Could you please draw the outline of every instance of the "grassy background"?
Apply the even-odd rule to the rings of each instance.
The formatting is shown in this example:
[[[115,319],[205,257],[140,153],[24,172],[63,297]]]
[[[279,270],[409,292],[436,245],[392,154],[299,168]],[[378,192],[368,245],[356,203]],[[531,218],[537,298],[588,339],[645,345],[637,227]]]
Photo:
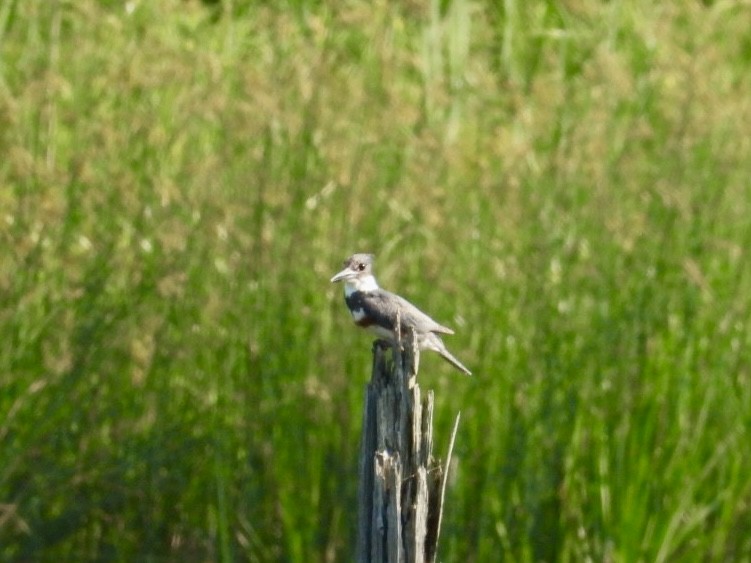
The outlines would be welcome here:
[[[364,383],[369,376],[369,337],[354,330],[331,276],[352,251],[376,252],[379,279],[457,330],[448,347],[477,374],[464,379],[434,355],[423,356],[421,382],[437,392],[437,444],[446,444],[454,413],[463,410],[441,547],[443,561],[699,561],[751,559],[751,265],[751,5],[730,1],[669,3],[580,0],[557,2],[429,0],[331,2],[0,0],[0,537],[0,560],[349,561],[354,539],[355,473]]]

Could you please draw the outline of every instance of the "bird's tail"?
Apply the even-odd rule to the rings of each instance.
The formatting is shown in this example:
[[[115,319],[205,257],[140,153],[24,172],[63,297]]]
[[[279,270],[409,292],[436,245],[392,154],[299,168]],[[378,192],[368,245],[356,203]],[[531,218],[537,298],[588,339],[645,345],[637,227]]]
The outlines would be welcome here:
[[[455,367],[467,375],[472,375],[471,371],[467,368],[455,357],[448,351],[440,337],[433,333],[429,333],[430,338],[424,343],[426,348],[429,348],[437,352],[447,361]]]
[[[455,357],[444,347],[444,349],[437,352],[441,355],[441,356],[455,367],[467,375],[472,375],[471,371],[467,368]]]

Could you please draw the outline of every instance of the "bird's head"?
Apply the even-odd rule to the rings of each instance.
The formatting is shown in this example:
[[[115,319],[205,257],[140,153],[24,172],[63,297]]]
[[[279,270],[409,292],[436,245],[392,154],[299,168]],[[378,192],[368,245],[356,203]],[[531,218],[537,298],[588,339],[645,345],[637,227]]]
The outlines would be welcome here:
[[[344,269],[331,278],[331,282],[345,281],[347,285],[361,291],[371,290],[377,288],[377,284],[373,275],[373,268],[374,256],[371,254],[359,253],[351,256],[344,262]]]

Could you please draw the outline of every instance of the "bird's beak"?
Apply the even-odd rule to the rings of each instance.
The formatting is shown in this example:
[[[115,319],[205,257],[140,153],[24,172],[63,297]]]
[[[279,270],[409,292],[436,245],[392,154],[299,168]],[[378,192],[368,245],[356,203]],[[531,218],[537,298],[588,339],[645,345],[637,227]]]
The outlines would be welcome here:
[[[353,276],[354,274],[349,268],[345,268],[345,269],[333,276],[330,281],[333,283],[334,282],[338,282]]]

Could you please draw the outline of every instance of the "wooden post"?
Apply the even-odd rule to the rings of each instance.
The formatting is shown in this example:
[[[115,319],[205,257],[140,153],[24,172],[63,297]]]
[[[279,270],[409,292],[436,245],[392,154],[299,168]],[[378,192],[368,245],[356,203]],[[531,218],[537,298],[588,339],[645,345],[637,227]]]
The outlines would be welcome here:
[[[432,390],[423,398],[416,380],[420,355],[411,332],[404,338],[403,347],[384,345],[380,342],[374,343],[372,378],[366,389],[362,439],[359,465],[360,479],[359,495],[357,561],[361,563],[430,563],[435,561],[448,469],[459,420],[457,415],[445,467],[433,458],[432,422],[434,399]],[[389,349],[392,359],[388,361]]]

